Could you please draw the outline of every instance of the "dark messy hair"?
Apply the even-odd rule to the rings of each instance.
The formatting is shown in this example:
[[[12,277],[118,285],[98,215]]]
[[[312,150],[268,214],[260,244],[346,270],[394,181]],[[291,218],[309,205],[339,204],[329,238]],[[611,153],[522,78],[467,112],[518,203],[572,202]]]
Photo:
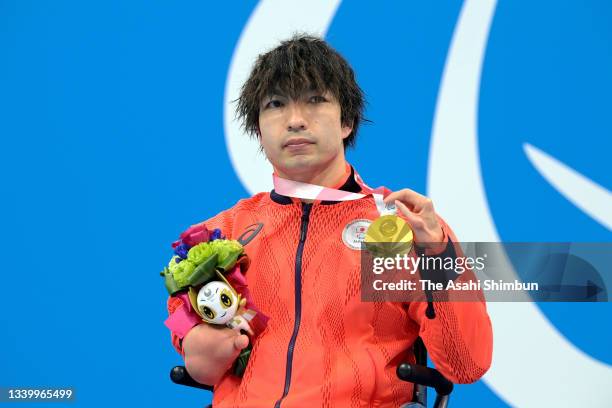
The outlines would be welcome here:
[[[291,39],[284,41],[274,49],[259,55],[248,79],[242,87],[237,106],[237,115],[247,133],[252,136],[257,136],[259,132],[259,123],[260,104],[265,97],[280,92],[294,100],[308,91],[323,92],[329,91],[339,103],[341,110],[341,125],[352,127],[352,132],[343,140],[344,148],[353,146],[360,123],[367,120],[363,117],[365,101],[363,92],[356,82],[354,72],[345,59],[322,39],[307,34],[295,34]]]

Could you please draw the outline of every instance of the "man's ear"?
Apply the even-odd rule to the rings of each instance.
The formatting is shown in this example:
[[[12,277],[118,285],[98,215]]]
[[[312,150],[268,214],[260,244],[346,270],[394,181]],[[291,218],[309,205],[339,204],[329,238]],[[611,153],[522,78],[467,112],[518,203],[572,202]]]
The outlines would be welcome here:
[[[342,139],[346,139],[352,132],[353,130],[352,123],[349,125],[345,125],[343,124],[341,128]]]
[[[258,124],[257,126],[256,133],[258,141],[259,141],[259,152],[262,153],[264,152],[264,148],[262,143],[261,142],[261,132]]]

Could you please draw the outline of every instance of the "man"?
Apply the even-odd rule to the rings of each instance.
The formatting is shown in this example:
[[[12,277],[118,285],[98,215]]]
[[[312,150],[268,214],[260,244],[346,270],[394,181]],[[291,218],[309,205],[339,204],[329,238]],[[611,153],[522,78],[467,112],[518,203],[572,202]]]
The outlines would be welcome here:
[[[229,370],[239,352],[249,344],[249,337],[229,329],[200,324],[190,330],[181,341],[173,333],[173,343],[184,356],[188,372],[200,383],[215,385],[213,405],[217,407],[301,407],[308,406],[353,407],[364,406],[397,407],[411,399],[413,385],[396,379],[395,370],[399,361],[414,360],[410,350],[418,335],[422,338],[437,369],[454,383],[468,383],[478,380],[490,367],[492,348],[491,328],[484,302],[460,303],[426,303],[361,302],[360,293],[360,250],[347,239],[356,223],[377,219],[379,212],[369,189],[345,160],[344,148],[354,145],[364,106],[363,95],[347,62],[323,40],[307,36],[296,36],[259,57],[238,99],[238,112],[248,133],[257,137],[277,176],[284,179],[346,191],[367,193],[365,197],[349,201],[318,200],[290,197],[275,192],[260,193],[204,222],[208,229],[220,228],[228,238],[236,239],[255,225],[264,225],[244,248],[252,262],[246,275],[253,301],[269,319],[266,329],[256,338],[247,368],[241,379]],[[431,200],[409,189],[386,194],[385,203],[395,203],[399,213],[412,227],[416,244],[422,243],[432,257],[457,242],[453,232],[435,212]],[[170,298],[168,304],[170,314],[180,306],[179,299]]]

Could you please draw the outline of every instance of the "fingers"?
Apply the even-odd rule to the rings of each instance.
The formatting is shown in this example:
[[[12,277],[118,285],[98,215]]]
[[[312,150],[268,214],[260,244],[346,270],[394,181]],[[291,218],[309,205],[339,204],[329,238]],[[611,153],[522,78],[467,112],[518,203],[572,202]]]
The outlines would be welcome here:
[[[237,350],[241,350],[247,347],[249,343],[249,339],[248,336],[244,335],[239,335],[235,337],[234,338],[234,348]]]
[[[428,214],[423,214],[427,211],[424,211],[420,214],[416,214],[399,201],[395,201],[395,204],[399,211],[399,215],[407,221],[413,229],[415,240],[422,243],[436,243],[444,241],[444,233],[441,226],[435,217],[432,206],[431,211],[428,211]],[[431,205],[430,203],[425,205]]]
[[[406,220],[414,230],[421,230],[425,227],[424,222],[422,218],[417,216],[405,205],[400,201],[396,199],[395,204],[396,206],[400,212],[400,213]]]
[[[411,209],[415,212],[419,212],[427,205],[431,203],[431,200],[424,196],[412,190],[408,189],[404,189],[391,193],[385,197],[383,201],[386,203],[392,202],[398,200],[407,205]]]

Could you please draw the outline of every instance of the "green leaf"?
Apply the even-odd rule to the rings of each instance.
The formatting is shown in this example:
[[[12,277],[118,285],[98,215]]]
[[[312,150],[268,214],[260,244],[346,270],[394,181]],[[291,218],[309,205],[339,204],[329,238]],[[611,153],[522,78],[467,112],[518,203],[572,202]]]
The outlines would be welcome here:
[[[216,278],[215,267],[217,263],[218,254],[214,254],[197,266],[187,280],[187,285],[195,287]]]
[[[235,362],[233,373],[237,376],[242,377],[246,369],[251,352],[252,347],[249,343],[249,346],[242,350]]]
[[[164,283],[167,290],[170,295],[173,295],[179,291],[180,291],[180,289],[173,277],[173,275],[168,268],[165,268],[163,272],[161,273],[164,278]]]
[[[238,250],[240,251],[234,251],[227,254],[225,259],[224,259],[222,263],[221,261],[218,266],[222,270],[227,271],[232,268],[235,264],[238,258],[242,253],[242,249]]]

